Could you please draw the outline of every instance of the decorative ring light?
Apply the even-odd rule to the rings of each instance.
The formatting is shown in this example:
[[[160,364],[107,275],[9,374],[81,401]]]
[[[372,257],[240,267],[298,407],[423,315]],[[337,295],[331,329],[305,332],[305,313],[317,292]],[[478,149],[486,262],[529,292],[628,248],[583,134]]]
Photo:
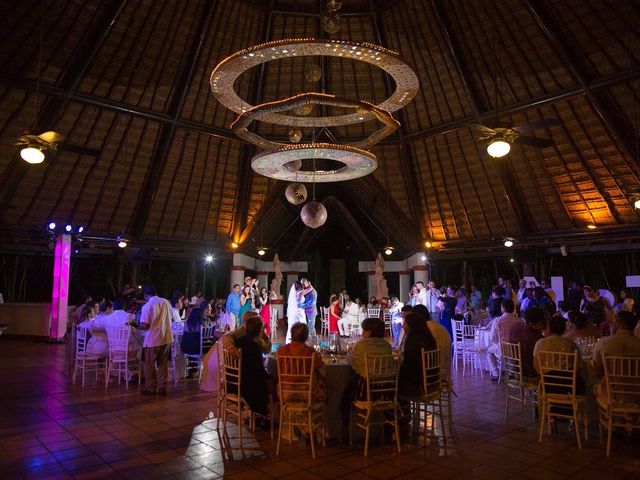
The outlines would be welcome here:
[[[246,48],[231,55],[218,64],[212,72],[210,79],[210,87],[217,100],[229,109],[241,115],[255,107],[239,97],[234,88],[235,83],[242,73],[251,68],[269,61],[287,58],[310,56],[326,56],[359,60],[380,67],[393,78],[396,88],[389,98],[376,106],[381,110],[392,112],[404,107],[417,93],[419,86],[418,78],[413,70],[397,53],[380,46],[366,42],[356,42],[337,40],[319,40],[311,38],[278,40]],[[269,123],[288,126],[300,126],[302,120],[307,127],[323,127],[349,125],[374,118],[371,113],[361,114],[355,113],[324,117],[303,117],[274,113],[266,113],[261,120]]]
[[[354,147],[324,143],[290,145],[260,153],[253,157],[251,164],[253,170],[260,174],[274,179],[298,182],[331,182],[346,181],[365,176],[373,172],[377,167],[377,161],[375,156],[369,152]],[[287,164],[305,159],[327,159],[336,161],[345,164],[341,168],[333,170],[313,170],[309,171],[288,169]]]
[[[305,105],[313,104],[354,109],[359,116],[361,122],[365,115],[372,115],[382,123],[384,127],[376,131],[364,140],[344,144],[359,148],[370,148],[399,128],[400,124],[389,112],[380,109],[365,101],[340,99],[333,95],[320,93],[304,93],[284,99],[259,105],[240,115],[231,126],[234,133],[241,138],[263,149],[275,149],[291,145],[287,143],[283,143],[267,140],[247,129],[254,120],[262,120],[271,114],[296,109]],[[297,117],[301,127],[313,127],[307,121],[313,119]]]

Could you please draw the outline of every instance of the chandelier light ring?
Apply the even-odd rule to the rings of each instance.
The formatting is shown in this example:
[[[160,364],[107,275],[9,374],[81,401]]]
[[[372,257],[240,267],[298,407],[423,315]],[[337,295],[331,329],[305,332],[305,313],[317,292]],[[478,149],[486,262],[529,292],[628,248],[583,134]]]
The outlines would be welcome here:
[[[280,148],[259,153],[252,158],[251,165],[254,171],[261,175],[280,180],[295,182],[311,182],[322,183],[346,181],[362,177],[371,174],[377,167],[376,156],[369,152],[354,147],[327,143],[314,143],[312,144],[304,144],[288,145]],[[300,161],[306,159],[328,159],[342,163],[343,167],[333,170],[294,170],[287,168],[287,163]]]
[[[404,107],[417,93],[419,86],[418,78],[413,70],[397,53],[375,44],[364,42],[355,42],[339,40],[323,40],[308,38],[309,39],[284,39],[250,47],[239,51],[226,58],[215,67],[210,78],[210,87],[219,102],[229,109],[239,114],[249,111],[255,107],[239,97],[234,88],[234,84],[241,74],[251,68],[273,60],[288,58],[311,56],[323,56],[343,58],[362,61],[379,67],[389,74],[394,80],[396,87],[390,97],[375,107],[390,113]],[[354,113],[325,117],[306,117],[306,126],[317,127],[325,127],[349,125],[374,118],[372,113],[363,114]],[[288,126],[299,126],[301,117],[276,113],[267,113],[261,120],[269,123]]]
[[[359,117],[360,121],[364,121],[365,115],[371,115],[385,125],[362,141],[346,143],[346,145],[359,148],[370,148],[398,129],[400,125],[389,112],[383,110],[365,101],[341,99],[329,94],[317,93],[304,93],[281,100],[261,104],[240,115],[231,126],[234,133],[239,137],[263,149],[275,149],[289,145],[288,143],[282,143],[268,140],[248,130],[248,128],[254,120],[262,120],[270,114],[296,109],[302,106],[313,104],[354,109]],[[311,127],[314,119],[298,117],[298,127]]]

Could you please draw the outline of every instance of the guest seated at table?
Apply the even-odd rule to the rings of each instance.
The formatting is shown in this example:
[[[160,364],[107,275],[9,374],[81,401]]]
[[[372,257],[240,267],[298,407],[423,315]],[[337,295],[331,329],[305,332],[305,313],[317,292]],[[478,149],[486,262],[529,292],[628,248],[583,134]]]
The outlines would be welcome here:
[[[577,338],[593,337],[598,338],[601,336],[599,330],[591,322],[585,314],[579,312],[569,311],[568,316],[570,330],[565,333],[563,337],[575,342]]]
[[[361,323],[362,331],[362,339],[355,344],[349,356],[350,365],[355,372],[361,377],[365,377],[366,373],[365,368],[365,355],[392,355],[392,348],[390,343],[384,338],[385,330],[384,321],[379,318],[367,318]]]
[[[200,350],[201,328],[203,323],[203,318],[202,311],[198,308],[193,308],[191,311],[187,320],[184,324],[184,328],[180,344],[181,351],[186,354],[191,355],[198,355],[202,353]]]
[[[521,315],[524,315],[524,313],[529,306],[533,306],[535,305],[530,303],[535,300],[534,299],[534,291],[533,287],[528,287],[530,288],[526,288],[523,299],[520,305],[520,311]]]
[[[405,333],[404,329],[402,327],[404,323],[404,319],[408,314],[412,312],[414,308],[420,305],[420,303],[414,307],[408,305],[404,305],[400,310],[400,317],[396,319],[392,325],[392,327],[397,334],[394,338],[393,343],[393,348],[399,351],[402,351],[404,347]]]
[[[249,319],[254,317],[261,318],[256,312],[249,311],[244,313],[242,320],[242,325],[232,331],[228,332],[221,337],[222,346],[238,357],[238,350],[236,347],[237,340],[245,336],[246,332],[245,322]],[[271,342],[269,336],[262,330],[255,340],[262,353],[271,353]]]
[[[360,308],[358,304],[353,301],[349,299],[346,304],[343,312],[342,313],[342,318],[337,322],[340,335],[343,336],[348,336],[353,325],[357,325],[360,313]]]
[[[617,356],[640,356],[640,338],[636,337],[633,332],[638,322],[637,318],[632,312],[622,311],[616,315],[612,327],[613,335],[602,339],[597,343],[594,352],[593,361],[595,372],[598,378],[604,380],[604,355]],[[603,393],[602,389],[597,395]]]
[[[376,297],[374,296],[372,296],[369,301],[367,305],[367,308],[375,308],[378,306],[378,302]]]
[[[417,305],[413,308],[412,312],[425,318],[426,324],[436,341],[437,346],[441,351],[441,361],[440,366],[442,371],[448,374],[450,372],[451,360],[451,345],[452,341],[447,330],[441,325],[432,319],[428,310],[424,305]]]
[[[521,362],[524,380],[531,383],[537,383],[538,379],[537,371],[534,366],[534,358],[533,353],[536,342],[542,338],[542,330],[546,328],[546,321],[544,311],[537,307],[529,307],[525,312],[525,323],[521,322],[513,325],[509,332],[509,343],[520,343],[521,358]]]
[[[389,308],[390,304],[390,298],[386,296],[385,296],[378,302],[378,306],[382,309],[380,310],[385,310]]]
[[[183,305],[181,297],[175,297],[171,299],[172,311],[172,324],[182,324],[183,322],[180,313]]]
[[[338,333],[339,331],[338,323],[341,317],[340,316],[341,312],[340,307],[340,299],[337,295],[333,294],[330,298],[329,305],[328,319],[329,327],[329,333]]]
[[[491,379],[497,382],[499,371],[498,366],[498,362],[501,356],[501,350],[500,341],[508,341],[509,332],[512,326],[519,323],[523,323],[521,319],[514,313],[515,307],[513,300],[503,300],[501,306],[502,315],[494,320],[491,325],[491,329],[489,335],[491,344],[489,346],[487,352],[487,359],[490,370]]]
[[[261,317],[253,311],[254,315],[242,320],[246,333],[235,342],[235,347],[242,351],[242,371],[240,388],[242,397],[248,404],[253,412],[263,415],[267,415],[268,396],[273,387],[269,382],[270,379],[265,370],[263,363],[262,353],[258,343],[259,337],[263,331],[263,325]]]
[[[314,370],[315,383],[313,393],[314,400],[320,402],[324,401],[326,397],[325,381],[323,373],[324,364],[321,355],[305,343],[309,336],[309,330],[307,324],[300,322],[293,324],[291,330],[291,342],[280,347],[277,352],[277,357],[287,356],[308,357],[315,357]]]
[[[584,394],[586,389],[584,378],[585,378],[583,362],[579,352],[578,348],[574,342],[562,336],[565,332],[566,326],[566,321],[562,316],[556,315],[549,320],[548,324],[549,332],[548,336],[537,341],[534,347],[534,367],[537,373],[540,374],[539,352],[552,352],[569,353],[578,352],[577,363],[578,374],[576,382],[576,394],[580,395]],[[555,390],[551,393],[564,393]]]
[[[108,347],[107,328],[114,328],[129,327],[131,331],[129,338],[128,346],[129,354],[140,357],[142,349],[142,336],[138,329],[130,326],[135,320],[135,316],[119,308],[120,306],[118,302],[114,303],[107,301],[100,306],[100,312],[95,318],[91,324],[91,328],[92,338],[98,338],[100,345],[91,346],[92,350],[102,348],[102,335],[106,340],[104,357],[108,354]]]
[[[426,351],[436,350],[437,346],[437,342],[427,325],[425,317],[416,313],[410,313],[405,317],[404,326],[406,336],[402,362],[400,367],[398,385],[398,393],[402,395],[419,395],[431,392],[423,392],[423,375],[422,348]],[[428,371],[427,375],[433,375],[438,372],[433,371]]]

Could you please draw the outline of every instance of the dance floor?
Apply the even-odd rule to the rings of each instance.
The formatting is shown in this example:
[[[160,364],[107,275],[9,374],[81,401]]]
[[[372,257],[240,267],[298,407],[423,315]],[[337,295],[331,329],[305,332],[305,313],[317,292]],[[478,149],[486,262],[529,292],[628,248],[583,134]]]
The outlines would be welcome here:
[[[244,453],[238,447],[237,432],[232,426],[229,430],[231,448],[225,447],[216,429],[216,420],[210,418],[216,402],[211,395],[199,391],[195,383],[182,383],[165,397],[141,397],[135,388],[111,386],[106,392],[103,387],[72,385],[64,373],[64,346],[0,338],[0,479],[95,479],[99,478],[258,479],[281,478],[285,479],[438,478],[489,479],[513,478],[546,479],[566,478],[587,479],[637,479],[640,471],[640,445],[637,435],[629,441],[623,433],[615,437],[612,459],[606,460],[595,426],[582,451],[577,449],[573,435],[561,424],[557,438],[548,436],[538,445],[534,421],[517,410],[507,424],[503,423],[504,387],[478,375],[454,376],[457,397],[454,401],[455,435],[449,435],[446,451],[434,440],[426,449],[410,440],[405,442],[402,455],[396,455],[391,444],[372,448],[369,459],[363,458],[361,447],[333,446],[319,449],[318,458],[314,461],[304,443],[286,444],[279,458],[275,458],[275,443],[266,431],[246,436]]]

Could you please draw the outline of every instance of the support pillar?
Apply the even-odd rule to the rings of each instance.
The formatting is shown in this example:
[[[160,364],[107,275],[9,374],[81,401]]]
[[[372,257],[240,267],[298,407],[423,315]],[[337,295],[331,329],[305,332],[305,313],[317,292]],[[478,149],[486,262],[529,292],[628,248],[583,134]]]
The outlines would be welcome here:
[[[415,265],[412,267],[414,278],[414,283],[421,281],[426,286],[428,285],[429,277],[429,265]]]
[[[410,277],[411,271],[400,271],[399,274],[399,288],[398,297],[401,302],[407,301],[408,294],[410,289],[410,281],[411,281]]]
[[[135,288],[139,285],[138,281],[139,277],[140,263],[138,262],[132,262],[130,265],[130,269],[129,282],[130,286],[131,286]]]
[[[368,295],[369,296],[365,299],[361,299],[364,305],[368,304],[370,298],[376,295],[376,291],[377,289],[375,273],[374,271],[370,271],[369,273],[368,271],[368,279],[367,283],[368,291],[367,289]]]
[[[116,283],[117,293],[122,291],[124,275],[125,264],[125,260],[124,255],[121,248],[116,254],[117,268],[117,279]],[[133,285],[133,289],[137,287],[137,285]]]
[[[66,332],[68,317],[68,298],[69,276],[71,253],[71,235],[65,234],[57,234],[54,256],[53,283],[51,310],[51,320],[49,336],[51,340],[57,341],[63,338]]]
[[[465,260],[463,260],[462,265],[462,275],[461,279],[462,279],[460,286],[466,288],[467,288],[468,283],[468,262]]]
[[[232,265],[230,268],[230,291],[235,284],[242,286],[244,282],[245,272],[245,267],[241,265]]]
[[[265,272],[259,271],[255,273],[259,281],[259,288],[266,287],[268,291],[269,289],[270,291],[270,286],[268,282],[268,272]]]
[[[535,276],[535,264],[531,262],[523,262],[522,267],[522,275],[525,276]]]

